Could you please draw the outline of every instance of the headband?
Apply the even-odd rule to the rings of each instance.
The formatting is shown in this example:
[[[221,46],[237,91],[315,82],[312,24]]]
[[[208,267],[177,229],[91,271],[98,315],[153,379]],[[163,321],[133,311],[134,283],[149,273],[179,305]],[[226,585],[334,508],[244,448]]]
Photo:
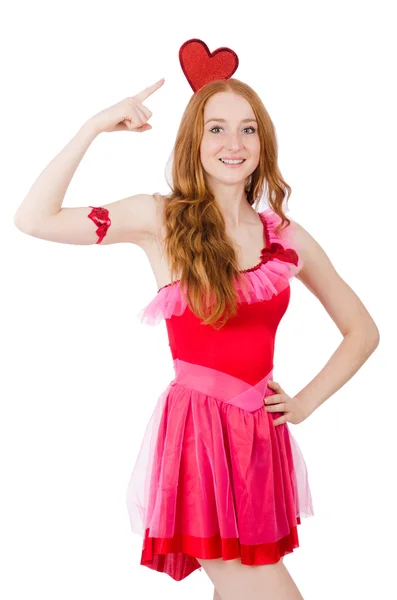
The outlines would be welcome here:
[[[210,82],[219,79],[227,79],[231,77],[237,69],[239,62],[237,54],[232,50],[226,47],[221,47],[215,50],[211,53],[207,45],[200,39],[193,38],[188,40],[181,45],[179,52],[179,60],[183,71],[194,93]]]

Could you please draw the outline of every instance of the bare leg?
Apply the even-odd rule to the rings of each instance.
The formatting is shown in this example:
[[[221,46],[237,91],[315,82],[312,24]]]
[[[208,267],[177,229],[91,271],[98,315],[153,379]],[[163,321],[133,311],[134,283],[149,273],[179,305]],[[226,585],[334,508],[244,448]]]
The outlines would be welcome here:
[[[221,559],[204,560],[197,558],[216,588],[217,595],[214,596],[214,600],[218,600],[217,596],[222,600],[240,600],[248,597],[251,600],[304,600],[291,576],[281,560],[276,564],[253,566],[242,565],[240,559],[225,561]]]
[[[214,586],[214,591],[213,600],[222,600],[221,596],[220,596],[215,587]],[[283,564],[284,557],[283,557],[280,559]]]

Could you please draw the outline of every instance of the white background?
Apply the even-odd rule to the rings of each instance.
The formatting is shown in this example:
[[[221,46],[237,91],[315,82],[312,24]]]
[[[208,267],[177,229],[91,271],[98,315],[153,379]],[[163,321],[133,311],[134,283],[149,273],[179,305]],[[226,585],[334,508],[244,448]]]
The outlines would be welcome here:
[[[1,15],[2,94],[1,101],[2,204],[1,273],[2,357],[0,435],[1,477],[0,595],[5,599],[173,599],[212,600],[213,586],[204,571],[197,571],[181,582],[139,565],[142,539],[130,531],[124,495],[144,431],[160,394],[174,375],[164,321],[157,328],[141,324],[136,315],[156,294],[156,284],[144,251],[131,244],[76,246],[48,242],[22,234],[14,225],[12,217],[38,175],[90,116],[164,77],[165,85],[144,103],[153,112],[151,132],[100,134],[88,149],[67,191],[64,206],[102,205],[136,193],[169,192],[164,175],[182,113],[193,93],[179,65],[178,52],[184,40],[202,38],[212,51],[223,45],[235,49],[241,62],[234,76],[250,84],[260,95],[277,129],[280,172],[293,189],[288,213],[318,240],[341,275],[362,299],[380,329],[381,344],[355,377],[299,426],[289,425],[306,459],[316,517],[304,519],[299,529],[300,547],[284,561],[306,600],[392,597],[395,589],[395,437],[396,399],[394,378],[396,325],[394,309],[396,188],[395,22],[392,18],[392,2],[341,1],[201,2],[69,2],[12,2]],[[278,330],[274,378],[293,396],[317,374],[341,341],[341,335],[319,302],[298,280],[293,281],[290,307]]]

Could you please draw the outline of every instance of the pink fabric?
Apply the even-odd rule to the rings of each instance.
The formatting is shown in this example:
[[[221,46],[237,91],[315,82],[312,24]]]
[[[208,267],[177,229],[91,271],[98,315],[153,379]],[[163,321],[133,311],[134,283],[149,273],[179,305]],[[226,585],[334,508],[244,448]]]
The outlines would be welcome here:
[[[274,427],[272,421],[282,413],[269,413],[265,410],[263,398],[273,394],[267,383],[272,376],[271,371],[255,386],[213,369],[175,359],[176,376],[160,397],[147,427],[136,463],[127,489],[127,505],[132,531],[143,536],[148,526],[152,537],[170,538],[177,530],[198,537],[212,537],[220,527],[221,538],[238,537],[243,544],[257,544],[275,541],[285,536],[296,522],[297,517],[308,517],[314,514],[305,461],[286,423]],[[176,511],[178,490],[180,495],[180,512]],[[233,473],[233,481],[230,476],[230,465]]]
[[[305,461],[286,423],[274,427],[273,420],[282,413],[267,413],[262,398],[274,394],[266,384],[272,376],[271,371],[255,386],[213,369],[175,360],[176,376],[160,397],[147,428],[127,490],[127,505],[132,531],[145,537],[141,564],[166,573],[179,581],[201,566],[195,557],[209,558],[222,557],[226,560],[240,556],[243,564],[263,564],[276,561],[293,548],[289,547],[275,551],[274,547],[294,531],[301,518],[314,515]],[[296,533],[293,547],[299,546]]]
[[[243,564],[255,565],[275,562],[298,546],[297,526],[302,518],[314,515],[305,461],[287,423],[275,426],[272,422],[283,413],[268,413],[264,405],[264,398],[275,393],[266,385],[273,376],[273,360],[276,331],[290,300],[289,281],[303,265],[291,232],[278,237],[274,231],[279,217],[267,209],[264,222],[266,243],[271,252],[261,252],[263,262],[244,273],[247,290],[240,289],[241,304],[237,314],[218,330],[202,323],[184,302],[179,283],[163,287],[145,310],[146,322],[159,322],[164,316],[176,376],[160,396],[147,426],[127,489],[127,507],[132,531],[143,536],[141,564],[165,573],[179,581],[201,567],[196,558],[240,558]]]
[[[236,280],[236,287],[240,301],[250,303],[267,300],[287,287],[291,278],[296,275],[303,265],[300,257],[298,265],[281,260],[277,257],[259,265],[259,268],[243,271],[243,284]],[[162,287],[148,305],[139,311],[137,316],[142,323],[150,325],[157,325],[163,319],[167,319],[174,315],[182,315],[186,309],[187,305],[185,296],[182,292],[179,280],[170,285]],[[293,231],[294,226],[293,221],[291,226],[277,235],[275,229],[281,219],[272,209],[268,208],[258,214],[266,220],[269,244],[281,242],[285,248],[292,248],[297,249]]]

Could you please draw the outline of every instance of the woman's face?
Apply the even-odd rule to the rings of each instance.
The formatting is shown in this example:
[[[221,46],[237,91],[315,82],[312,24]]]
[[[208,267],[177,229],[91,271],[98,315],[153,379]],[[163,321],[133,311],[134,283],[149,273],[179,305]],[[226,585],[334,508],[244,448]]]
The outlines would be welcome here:
[[[204,108],[204,130],[200,148],[200,156],[203,167],[209,177],[223,183],[238,184],[244,183],[246,179],[256,168],[259,162],[260,150],[260,142],[257,130],[257,125],[252,107],[246,99],[241,96],[231,92],[219,92],[210,97]],[[239,166],[228,166],[219,159],[245,159]]]

